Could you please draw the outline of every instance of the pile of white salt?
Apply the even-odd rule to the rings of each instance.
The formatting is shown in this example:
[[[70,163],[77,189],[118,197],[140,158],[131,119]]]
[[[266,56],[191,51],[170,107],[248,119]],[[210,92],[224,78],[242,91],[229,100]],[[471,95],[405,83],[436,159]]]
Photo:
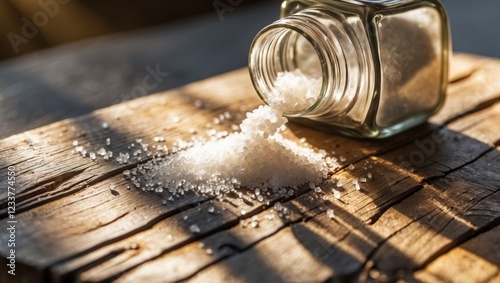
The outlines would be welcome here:
[[[193,191],[200,194],[221,195],[229,193],[240,187],[286,193],[292,195],[294,189],[306,184],[313,188],[323,180],[333,168],[337,166],[335,160],[327,156],[324,150],[317,151],[303,144],[284,138],[281,132],[286,129],[287,118],[283,117],[283,112],[301,111],[310,107],[316,100],[321,86],[319,81],[307,77],[298,70],[292,72],[280,73],[275,81],[276,91],[267,98],[267,103],[271,106],[261,106],[247,115],[240,125],[241,132],[235,132],[222,139],[205,142],[197,142],[192,147],[160,159],[152,160],[133,171],[132,178],[136,186],[148,191],[162,192],[167,189],[172,195],[182,194],[186,191]]]

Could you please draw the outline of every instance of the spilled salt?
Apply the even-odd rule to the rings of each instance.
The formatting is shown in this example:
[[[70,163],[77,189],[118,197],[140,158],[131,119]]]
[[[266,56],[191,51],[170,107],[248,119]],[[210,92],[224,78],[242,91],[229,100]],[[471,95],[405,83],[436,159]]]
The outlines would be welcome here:
[[[247,117],[240,125],[241,131],[230,134],[224,138],[203,143],[195,143],[192,147],[168,156],[161,160],[153,160],[140,167],[146,170],[142,177],[145,183],[144,190],[151,190],[155,187],[146,184],[160,184],[174,195],[181,190],[185,191],[191,190],[204,194],[227,194],[240,187],[253,188],[270,188],[274,190],[287,187],[296,187],[309,183],[318,184],[327,176],[329,169],[324,152],[316,152],[311,148],[299,145],[292,141],[284,138],[280,133],[286,129],[286,118],[282,117],[281,109],[275,109],[268,106],[261,106],[254,111],[247,113]]]
[[[307,77],[299,71],[279,73],[275,83],[277,91],[266,100],[270,106],[263,105],[248,113],[240,125],[234,128],[242,131],[218,136],[215,132],[208,135],[217,137],[207,142],[198,142],[186,149],[160,159],[155,159],[139,166],[138,173],[142,189],[148,191],[155,190],[157,183],[174,195],[191,190],[197,193],[218,195],[229,193],[240,187],[256,189],[270,188],[275,192],[285,187],[294,188],[306,184],[318,191],[317,185],[327,176],[332,167],[336,165],[323,151],[317,152],[303,144],[298,144],[283,137],[281,133],[286,129],[287,118],[283,117],[283,112],[301,111],[311,106],[316,101],[320,86],[320,81]],[[213,120],[215,124],[232,118],[228,111]],[[293,196],[294,190],[286,191]],[[122,156],[119,161],[126,163]]]

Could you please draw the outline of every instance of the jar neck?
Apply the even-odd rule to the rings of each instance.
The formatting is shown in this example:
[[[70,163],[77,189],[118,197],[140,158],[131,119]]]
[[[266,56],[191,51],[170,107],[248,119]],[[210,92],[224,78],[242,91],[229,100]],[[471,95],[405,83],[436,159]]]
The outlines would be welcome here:
[[[353,106],[357,98],[360,82],[362,78],[361,67],[365,64],[360,45],[352,28],[344,17],[324,7],[312,7],[300,11],[294,14],[281,19],[266,27],[257,34],[251,46],[249,58],[249,68],[252,82],[261,99],[269,105],[269,96],[277,91],[277,86],[276,82],[279,75],[285,72],[292,72],[298,69],[308,78],[319,80],[319,87],[314,90],[314,100],[301,109],[284,109],[284,114],[292,117],[339,116],[345,115]]]

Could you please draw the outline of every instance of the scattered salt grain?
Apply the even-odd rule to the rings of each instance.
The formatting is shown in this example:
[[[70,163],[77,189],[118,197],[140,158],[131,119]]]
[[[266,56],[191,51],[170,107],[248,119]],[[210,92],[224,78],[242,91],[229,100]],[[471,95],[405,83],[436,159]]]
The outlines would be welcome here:
[[[72,143],[72,145],[76,147],[77,145],[78,147],[79,142],[76,140],[75,139]]]
[[[194,224],[190,226],[189,229],[191,233],[193,233],[197,234],[201,232],[201,231],[198,225]]]
[[[252,220],[250,224],[252,228],[257,228],[259,226],[259,222],[255,220]]]
[[[166,139],[162,136],[156,136],[152,139],[156,142],[164,142],[165,140]]]
[[[124,170],[126,171],[122,171],[124,172],[122,173],[124,177],[125,178],[127,179],[131,177],[131,173],[130,170]]]
[[[279,202],[278,202],[274,204],[274,209],[279,212],[281,211],[283,207],[281,203]]]
[[[106,138],[106,145],[109,146],[111,145],[111,142],[110,138]]]
[[[333,209],[327,209],[326,214],[328,218],[333,219],[334,217],[334,213]]]
[[[357,178],[353,180],[352,183],[353,184],[355,189],[359,191],[360,190],[360,186]]]
[[[128,247],[128,249],[133,250],[137,250],[139,247],[140,246],[136,243],[130,243]]]
[[[107,153],[105,149],[104,148],[100,148],[97,152],[97,155],[101,156],[105,156]]]
[[[120,152],[118,157],[116,158],[116,161],[120,162],[118,163],[120,164],[124,164],[128,163],[130,157],[129,153],[122,153]]]
[[[368,173],[367,176],[370,180],[372,178],[372,174],[370,173]]]
[[[340,191],[333,189],[332,188],[332,192],[335,199],[340,199],[341,195]]]
[[[104,122],[102,124],[101,122],[101,126],[103,129],[107,129],[109,127],[108,123]]]

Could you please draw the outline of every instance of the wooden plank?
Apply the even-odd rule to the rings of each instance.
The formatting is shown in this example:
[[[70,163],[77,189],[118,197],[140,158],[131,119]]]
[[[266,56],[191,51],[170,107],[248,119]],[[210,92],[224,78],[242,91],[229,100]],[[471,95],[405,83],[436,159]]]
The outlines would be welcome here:
[[[349,228],[358,227],[362,232],[357,233],[354,231],[349,238],[350,240],[339,247],[340,250],[357,248],[362,249],[364,257],[368,257],[369,254],[374,251],[376,247],[376,243],[381,243],[390,236],[409,224],[408,220],[413,220],[406,216],[406,222],[400,216],[392,214],[389,218],[399,219],[400,221],[396,221],[399,226],[389,227],[382,226],[367,232],[366,229],[361,229],[365,222],[376,216],[380,212],[376,211],[383,205],[375,203],[381,198],[387,198],[382,203],[392,204],[397,201],[393,198],[398,195],[391,194],[391,190],[384,189],[385,178],[380,177],[385,173],[391,172],[392,168],[390,166],[386,167],[382,167],[383,163],[379,162],[376,168],[371,170],[376,178],[365,186],[368,186],[364,189],[366,196],[366,201],[361,201],[365,196],[356,195],[354,190],[342,197],[342,201],[348,204],[344,207],[338,208],[341,212],[344,208],[346,213],[341,213],[341,217],[345,217],[345,215],[352,216],[347,220],[345,220],[346,226],[342,229],[347,232]],[[335,259],[330,261],[336,264],[334,264],[337,275],[334,276],[346,277],[359,270],[365,261],[360,259],[356,262],[349,261],[346,257],[342,262],[342,255]],[[137,279],[138,274],[142,274],[141,276],[156,269],[161,270],[159,264],[165,264],[165,262],[172,262],[172,260],[168,254],[162,257],[158,260],[158,264],[156,260],[148,262],[144,267],[142,266],[123,277],[124,282],[132,281]],[[403,193],[405,188],[411,190],[419,187],[419,183],[408,177],[409,173],[403,174],[398,178],[397,171],[394,171],[392,176],[393,180],[397,182],[397,186],[392,186],[393,188],[397,188],[400,194]],[[470,168],[474,168],[478,166],[482,167],[484,163],[490,164],[491,167],[500,166],[500,162],[498,159],[498,154],[496,150],[491,153],[486,155],[485,158],[475,162],[473,167],[467,166],[461,169],[461,171],[470,171]],[[426,196],[413,197],[409,202],[411,203],[415,198],[417,199],[416,203],[423,203],[425,199],[435,198],[436,196],[424,195]],[[319,234],[323,235],[330,234],[334,231],[339,230],[338,227],[334,229],[325,229],[324,232]],[[418,216],[414,210],[409,214],[414,218],[424,217],[421,211]],[[343,171],[333,176],[344,182],[349,179],[341,179]],[[470,139],[470,143],[466,143],[465,148],[478,142]],[[500,176],[496,175],[490,178],[497,181]],[[355,168],[361,168],[362,163],[358,164],[355,164]],[[490,183],[491,187],[499,186],[498,180],[495,185]],[[422,176],[414,175],[414,177],[422,180]],[[387,223],[384,217],[379,223]],[[482,129],[484,125],[478,124],[478,129]],[[326,245],[326,250],[335,250]],[[491,224],[491,221],[496,221],[494,216],[493,219],[486,222]],[[381,235],[377,234],[381,231],[385,231],[387,234],[382,233]],[[496,111],[497,107],[492,107],[490,110]],[[408,187],[402,185],[408,181]],[[466,204],[458,207],[467,208]],[[346,263],[342,267],[339,263]],[[377,182],[380,187],[374,186]],[[492,159],[492,156],[496,156],[496,159]],[[491,207],[491,204],[494,200],[488,203]],[[284,249],[288,249],[292,247],[284,247]],[[325,192],[329,190],[324,187]],[[437,243],[435,247],[440,247]],[[199,278],[204,278],[201,274]],[[343,234],[340,238],[345,237]],[[300,228],[300,224],[296,226]],[[345,175],[349,174],[346,171]],[[411,179],[414,182],[409,182]],[[409,263],[407,266],[411,266]],[[217,278],[218,280],[222,278]]]
[[[414,276],[417,280],[424,282],[482,282],[500,282],[500,241],[498,240],[500,233],[500,225],[483,233],[459,246],[442,255],[429,264],[422,270],[416,272]]]
[[[246,70],[241,70],[179,89],[139,99],[98,111],[78,119],[67,120],[8,138],[0,142],[0,176],[6,177],[8,165],[15,164],[18,171],[18,222],[19,261],[24,263],[30,271],[50,270],[54,278],[76,278],[93,282],[106,281],[125,272],[132,272],[145,261],[153,262],[208,237],[236,229],[239,220],[261,212],[265,205],[252,201],[220,206],[227,208],[199,234],[189,234],[189,222],[180,222],[184,213],[196,216],[199,202],[204,209],[210,200],[203,197],[186,196],[172,203],[163,204],[161,195],[145,194],[135,189],[126,189],[129,184],[119,175],[122,171],[144,161],[135,160],[125,165],[115,162],[92,161],[71,153],[72,141],[76,139],[90,151],[96,152],[101,146],[116,153],[129,151],[127,147],[139,137],[151,145],[155,144],[153,137],[163,135],[170,149],[178,138],[189,139],[191,127],[205,136],[206,124],[223,111],[231,111],[236,118],[242,104],[251,109],[259,103],[250,84]],[[452,121],[458,131],[467,131],[468,136],[483,133],[479,141],[446,128],[442,124],[422,126],[392,139],[383,141],[360,140],[323,133],[293,124],[285,135],[295,140],[305,136],[312,145],[348,158],[333,177],[347,185],[355,177],[366,176],[368,169],[373,170],[373,179],[357,192],[351,185],[342,189],[342,199],[331,204],[339,215],[339,222],[349,233],[334,239],[347,238],[349,244],[343,243],[338,246],[357,255],[346,260],[344,266],[357,262],[356,266],[342,273],[342,268],[317,263],[319,259],[309,258],[322,276],[351,276],[352,272],[363,267],[371,252],[384,240],[411,223],[402,221],[387,226],[379,223],[389,223],[385,217],[399,201],[404,203],[428,187],[420,182],[465,170],[485,159],[497,164],[496,150],[491,146],[498,143],[495,131],[487,132],[490,121],[486,119],[471,123],[477,113],[496,117],[495,94],[499,97],[500,92],[490,90],[480,91],[465,104],[453,97],[462,95],[458,88],[449,95],[448,105],[443,108],[468,114],[461,118],[442,118],[443,124]],[[311,222],[321,228],[327,219],[317,203],[313,202],[297,212],[299,219],[312,219],[288,228],[293,221],[287,222],[278,229],[288,232],[250,233],[254,239],[243,246],[243,250],[273,237],[277,233],[303,233],[303,241],[320,231],[319,239],[333,230],[314,227],[297,228]],[[424,165],[413,169],[398,165],[400,153],[406,156],[418,147],[412,140],[431,138],[435,131],[452,140],[458,136],[456,144],[446,142],[436,148],[435,156],[443,156],[466,149],[468,153],[444,159],[429,158]],[[489,188],[497,186],[498,174],[482,164],[487,181],[477,182],[480,187]],[[194,270],[217,263],[208,261],[172,278],[189,278]],[[23,276],[32,281],[48,279],[48,274],[31,276],[32,272],[23,272]],[[461,84],[477,82],[478,76],[467,76],[455,82]],[[160,241],[166,233],[177,233],[172,243]],[[212,127],[226,130],[241,118]],[[327,182],[321,186],[326,193],[334,186]],[[2,233],[0,252],[3,256],[6,252]],[[0,206],[6,215],[5,191]],[[195,99],[204,103],[202,110],[194,106]],[[475,57],[460,57],[465,65]],[[249,212],[244,218],[238,213],[244,208]],[[426,256],[430,260],[437,253],[431,250]],[[377,227],[374,233],[363,234],[372,227]],[[102,121],[109,124],[108,130],[101,127]],[[104,142],[109,136],[112,140],[110,147]],[[469,126],[460,127],[462,121],[469,121]],[[321,271],[327,266],[335,273]],[[345,167],[354,162],[354,171]],[[306,193],[304,197],[315,197],[315,193]],[[126,248],[135,243],[139,249]],[[457,236],[468,235],[468,230]],[[6,230],[2,221],[0,229]],[[286,243],[296,243],[293,239]]]
[[[350,280],[367,276],[374,280],[391,281],[408,276],[412,269],[422,266],[451,246],[453,241],[458,242],[500,220],[500,209],[493,204],[500,202],[500,182],[495,189],[447,177],[437,183],[427,186],[402,202],[391,207],[373,225],[366,225],[354,214],[346,210],[340,205],[335,205],[336,217],[331,221],[323,212],[307,222],[298,223],[281,232],[287,236],[267,238],[249,250],[212,265],[198,273],[188,280],[194,282],[219,281],[236,277],[246,279],[251,282],[256,281],[260,278],[265,282],[273,282],[274,278],[259,277],[256,272],[265,265],[274,267],[272,274],[281,274],[281,281],[294,282],[303,274],[300,263],[292,261],[287,262],[286,254],[310,262],[306,282],[323,282],[327,280]],[[278,263],[271,263],[267,260],[255,261],[256,254],[270,254],[274,260],[283,261]],[[141,266],[137,270],[123,276],[124,282],[131,282],[135,274],[141,272]],[[161,270],[161,266],[148,261],[148,270]],[[495,165],[500,167],[500,153],[497,152]],[[325,265],[330,267],[331,273],[323,272]],[[294,238],[293,242],[284,241],[283,238]],[[475,167],[474,163],[467,166]]]

